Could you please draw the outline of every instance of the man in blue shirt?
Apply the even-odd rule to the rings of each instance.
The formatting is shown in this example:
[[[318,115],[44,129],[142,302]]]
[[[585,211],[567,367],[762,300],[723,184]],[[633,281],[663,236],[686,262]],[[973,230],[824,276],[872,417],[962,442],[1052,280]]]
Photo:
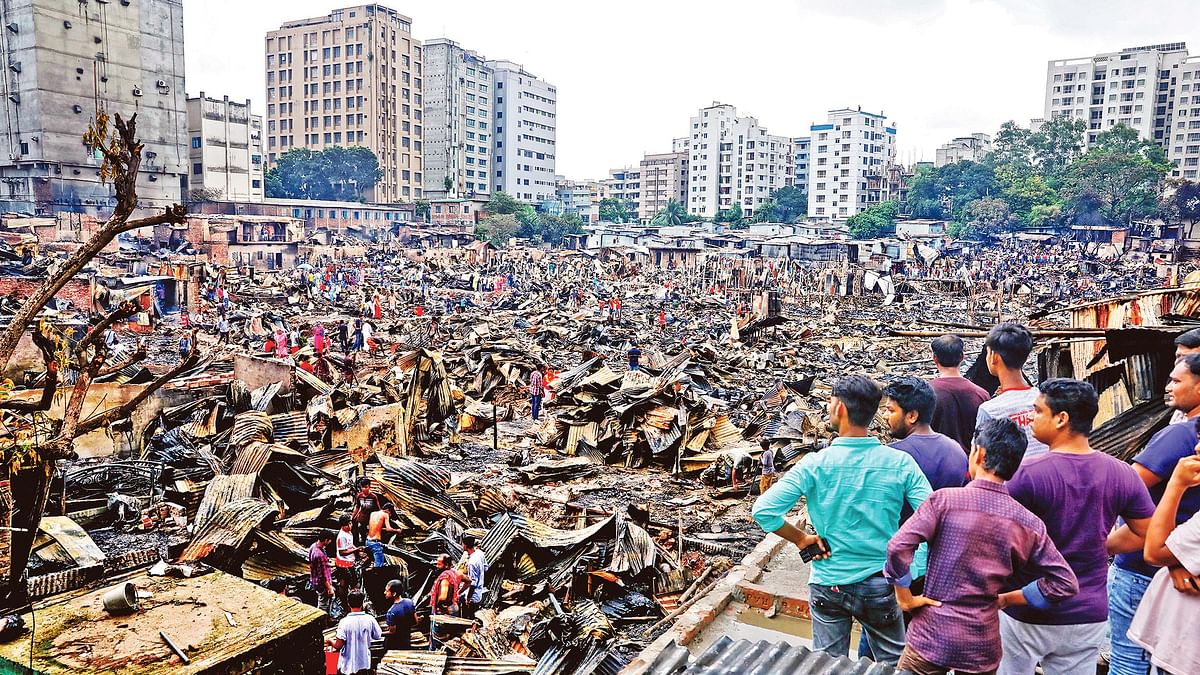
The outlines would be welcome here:
[[[834,385],[828,406],[829,426],[839,434],[826,449],[805,456],[756,502],[752,514],[762,529],[774,533],[803,549],[818,543],[823,553],[814,558],[810,580],[810,607],[813,623],[813,649],[847,657],[853,621],[857,619],[868,634],[877,661],[895,666],[904,647],[905,628],[897,600],[883,574],[888,541],[898,530],[902,505],[916,509],[931,493],[930,485],[915,460],[906,453],[883,445],[867,431],[879,407],[882,392],[872,380],[858,375],[844,377]],[[802,499],[806,500],[808,516],[818,534],[812,536],[783,519]]]
[[[385,589],[385,597],[393,603],[386,613],[386,627],[382,630],[385,637],[385,649],[390,650],[406,650],[411,649],[411,635],[415,625],[415,608],[411,599],[403,597],[403,583],[398,580],[390,580]]]

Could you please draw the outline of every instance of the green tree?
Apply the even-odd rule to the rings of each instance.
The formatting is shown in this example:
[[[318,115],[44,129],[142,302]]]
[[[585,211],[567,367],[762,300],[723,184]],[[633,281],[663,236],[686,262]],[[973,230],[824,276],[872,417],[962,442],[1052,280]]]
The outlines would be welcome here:
[[[974,200],[965,207],[965,221],[968,226],[968,232],[985,236],[993,236],[1012,229],[1017,223],[1011,211],[1007,202],[1000,198],[987,197]]]
[[[447,193],[451,193],[453,189],[454,185],[453,179],[448,175],[443,178],[443,190]]]
[[[484,208],[487,213],[494,215],[513,215],[527,206],[505,192],[501,191],[495,193]]]
[[[771,193],[771,198],[775,202],[777,209],[776,216],[781,223],[794,223],[807,217],[808,201],[808,194],[801,189],[793,186],[786,186]]]
[[[779,215],[779,208],[778,204],[774,199],[768,198],[761,203],[755,210],[753,216],[753,221],[760,223],[769,223],[780,222]]]
[[[847,225],[850,235],[856,239],[871,239],[876,238],[893,227],[900,205],[895,201],[885,201],[871,206],[861,212],[850,217],[847,221]]]
[[[1010,211],[1013,216],[1029,224],[1033,225],[1032,215],[1037,208],[1039,214],[1046,214],[1045,207],[1061,206],[1057,192],[1049,186],[1044,178],[1037,174],[1022,174],[1004,169],[997,169],[997,181],[1000,188],[1000,196],[1008,205]]]
[[[431,205],[429,201],[424,199],[420,199],[415,201],[414,210],[414,215],[422,219],[427,222],[431,219]]]
[[[636,213],[632,203],[626,200],[621,200],[614,197],[606,197],[599,202],[599,217],[601,221],[616,223],[624,223],[636,220]]]
[[[687,216],[686,210],[681,203],[674,199],[670,199],[662,210],[653,217],[652,224],[663,226],[664,225],[681,225]]]
[[[1193,226],[1200,220],[1200,183],[1181,179],[1169,181],[1160,206],[1160,211],[1167,222],[1184,221]]]
[[[540,236],[543,241],[555,245],[561,245],[564,236],[568,234],[583,234],[583,222],[577,214],[569,213],[563,216],[546,215],[542,217]]]
[[[517,236],[524,238],[531,238],[541,233],[543,217],[531,205],[524,205],[513,214],[520,226]]]
[[[1061,180],[1068,167],[1080,156],[1088,124],[1084,120],[1061,117],[1045,121],[1037,132],[1030,135],[1029,139],[1037,169],[1048,182],[1055,184]]]
[[[477,239],[487,241],[499,247],[506,245],[512,237],[516,236],[521,227],[516,217],[509,214],[501,214],[499,215],[489,215],[476,226],[475,235]]]
[[[1153,142],[1137,138],[1136,132],[1121,124],[1113,129],[1099,134],[1093,148],[1083,157],[1071,164],[1064,177],[1063,195],[1072,216],[1077,220],[1088,222],[1098,219],[1114,224],[1128,224],[1135,218],[1147,216],[1157,211],[1161,183],[1170,168],[1162,148]]]
[[[375,154],[368,148],[358,146],[349,148],[333,146],[319,152],[304,148],[294,148],[283,154],[265,176],[267,196],[280,198],[353,201],[362,199],[365,192],[374,187],[383,176]]]
[[[906,205],[906,212],[917,218],[960,219],[966,204],[997,190],[996,178],[992,167],[986,164],[969,161],[962,161],[934,168],[921,168],[910,182]]]
[[[744,217],[744,214],[740,204],[735,202],[729,209],[719,210],[713,219],[713,222],[726,224],[732,229],[745,229],[749,226]]]
[[[1011,120],[1003,124],[993,140],[992,149],[987,161],[999,172],[1001,167],[1012,173],[1019,175],[1030,175],[1035,172],[1034,161],[1033,133],[1028,129],[1021,127]]]

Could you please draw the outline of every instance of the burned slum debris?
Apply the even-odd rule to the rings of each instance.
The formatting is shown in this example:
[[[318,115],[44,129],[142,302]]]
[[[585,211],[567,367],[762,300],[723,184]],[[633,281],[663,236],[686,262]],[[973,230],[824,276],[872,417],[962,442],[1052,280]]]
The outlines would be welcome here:
[[[318,610],[308,564],[314,541],[368,504],[393,506],[375,564],[359,553],[354,564],[373,613],[386,612],[385,586],[395,578],[417,609],[409,649],[380,653],[378,673],[446,672],[613,673],[702,597],[762,538],[748,516],[766,447],[781,470],[829,442],[825,408],[831,384],[844,373],[863,373],[878,379],[931,374],[927,339],[951,331],[967,339],[969,363],[977,363],[987,327],[1010,316],[1029,320],[1038,338],[1039,369],[1094,379],[1108,408],[1095,445],[1123,457],[1166,420],[1156,402],[1170,337],[1198,322],[1197,290],[1163,289],[1154,269],[1133,259],[1100,259],[1078,244],[1019,241],[922,251],[904,262],[864,243],[854,262],[712,258],[689,267],[657,267],[635,251],[580,252],[468,246],[420,248],[397,241],[370,246],[343,236],[346,258],[317,243],[297,253],[295,266],[224,267],[178,236],[166,250],[131,241],[97,259],[87,293],[48,306],[6,398],[35,400],[80,376],[70,362],[50,384],[23,371],[84,339],[93,313],[126,307],[103,337],[120,367],[96,375],[89,416],[121,409],[75,444],[79,458],[60,463],[33,539],[28,586],[50,645],[67,662],[126,658],[131,663],[221,663],[220,633],[253,630],[264,614],[288,619],[278,643],[248,647],[276,659],[292,648],[319,663],[320,633],[348,611],[341,574],[327,612]],[[487,563],[484,591],[472,618],[431,614],[440,556],[464,560],[464,534],[474,538]],[[126,579],[136,588],[143,641],[96,650],[90,640],[116,624],[87,605]],[[0,409],[0,432],[19,439],[45,436],[56,423],[50,413]],[[57,262],[0,241],[0,275],[24,278]],[[217,634],[178,623],[198,592],[221,594],[201,612]],[[166,373],[170,380],[128,412],[119,407]],[[176,233],[233,226],[202,217]],[[66,629],[79,620],[96,624],[87,635],[73,640]],[[346,527],[359,546],[369,523],[361,518]],[[0,659],[29,658],[13,644],[0,646]],[[15,300],[0,297],[0,312],[12,311]],[[530,394],[541,392],[536,420]],[[1121,334],[1132,323],[1145,333]]]

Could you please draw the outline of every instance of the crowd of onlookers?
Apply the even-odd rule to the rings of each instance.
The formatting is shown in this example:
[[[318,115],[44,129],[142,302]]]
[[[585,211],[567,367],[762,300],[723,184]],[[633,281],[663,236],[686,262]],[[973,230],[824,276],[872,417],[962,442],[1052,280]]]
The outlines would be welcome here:
[[[1088,382],[1058,377],[1032,387],[1022,373],[1034,345],[1031,333],[1019,323],[995,325],[986,338],[986,365],[1000,387],[991,395],[960,375],[963,341],[948,334],[930,345],[938,376],[929,381],[907,376],[881,387],[866,376],[850,375],[837,381],[828,402],[829,425],[838,434],[827,448],[805,456],[774,480],[753,506],[753,516],[763,528],[793,542],[812,563],[809,587],[814,649],[848,655],[854,622],[863,627],[858,653],[914,673],[996,673],[1030,675],[1037,669],[1052,675],[1095,674],[1103,650],[1113,675],[1200,673],[1200,643],[1192,638],[1200,613],[1200,469],[1197,425],[1200,420],[1200,329],[1180,335],[1164,401],[1178,415],[1128,463],[1093,449],[1088,442],[1098,410],[1098,394]],[[893,441],[886,446],[868,431],[882,404]],[[807,524],[784,518],[804,499]]]

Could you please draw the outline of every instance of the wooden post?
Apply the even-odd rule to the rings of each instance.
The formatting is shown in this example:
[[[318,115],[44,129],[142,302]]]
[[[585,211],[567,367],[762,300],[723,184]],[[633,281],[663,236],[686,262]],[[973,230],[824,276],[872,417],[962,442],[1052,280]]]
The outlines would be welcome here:
[[[493,450],[498,452],[498,428],[499,422],[496,403],[493,400],[493,419],[494,423],[493,428]]]

